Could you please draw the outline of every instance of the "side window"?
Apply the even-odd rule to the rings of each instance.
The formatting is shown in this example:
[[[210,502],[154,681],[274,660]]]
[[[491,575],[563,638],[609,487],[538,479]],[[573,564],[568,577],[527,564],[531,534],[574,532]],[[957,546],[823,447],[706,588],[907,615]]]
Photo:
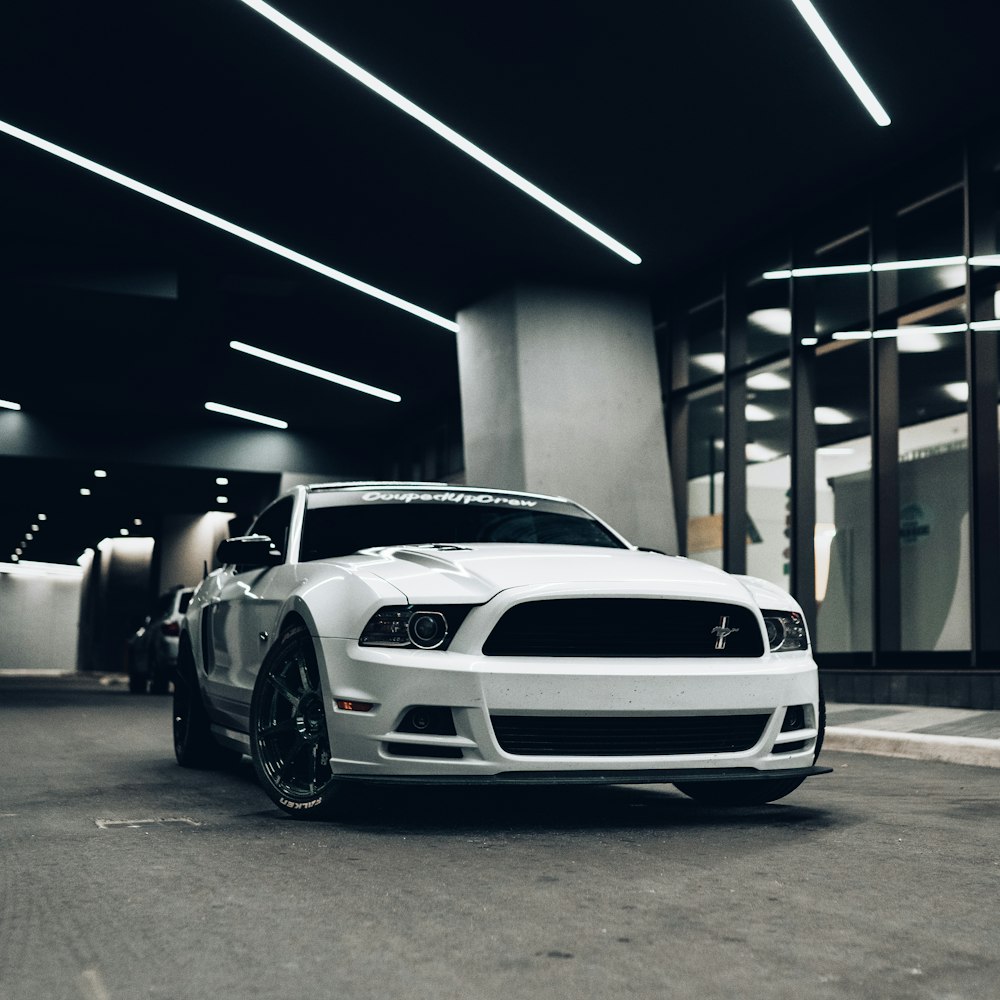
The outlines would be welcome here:
[[[275,548],[287,557],[287,548],[293,505],[293,497],[286,497],[271,505],[257,518],[252,527],[250,533],[264,535],[270,537]]]

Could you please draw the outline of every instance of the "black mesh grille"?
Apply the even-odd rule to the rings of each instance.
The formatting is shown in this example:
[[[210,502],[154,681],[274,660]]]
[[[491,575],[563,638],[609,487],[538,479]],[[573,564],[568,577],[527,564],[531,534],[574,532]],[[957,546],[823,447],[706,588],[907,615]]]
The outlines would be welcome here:
[[[506,753],[526,756],[654,756],[737,752],[751,749],[759,740],[769,717],[767,713],[746,715],[660,717],[587,717],[492,715],[491,720],[498,743]]]
[[[482,648],[485,655],[641,657],[760,657],[765,653],[761,630],[752,612],[744,607],[700,601],[640,598],[585,598],[531,602],[513,606],[502,617]]]

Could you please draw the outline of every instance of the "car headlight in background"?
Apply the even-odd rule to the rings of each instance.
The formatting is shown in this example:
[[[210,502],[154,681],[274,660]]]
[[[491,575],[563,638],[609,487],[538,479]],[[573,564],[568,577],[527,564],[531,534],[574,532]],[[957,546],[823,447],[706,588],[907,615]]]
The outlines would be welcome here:
[[[359,643],[364,646],[380,646],[400,648],[446,649],[455,633],[471,609],[470,605],[449,605],[432,608],[407,606],[391,606],[382,608],[372,616],[360,636]]]
[[[768,644],[772,652],[779,652],[797,650],[804,650],[808,648],[808,639],[805,622],[802,615],[798,612],[784,611],[763,610],[762,614],[767,635]]]

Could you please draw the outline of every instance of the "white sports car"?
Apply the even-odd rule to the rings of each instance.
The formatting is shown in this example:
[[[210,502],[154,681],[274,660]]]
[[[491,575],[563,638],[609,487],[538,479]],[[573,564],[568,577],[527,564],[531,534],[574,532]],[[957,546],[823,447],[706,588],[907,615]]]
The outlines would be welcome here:
[[[695,799],[717,804],[760,804],[785,796],[810,775],[829,770],[815,766],[824,733],[824,709],[802,613],[789,595],[765,581],[732,576],[700,563],[636,548],[591,513],[566,499],[436,484],[356,483],[295,487],[259,515],[250,534],[221,543],[218,568],[198,586],[183,624],[174,699],[174,743],[182,766],[211,767],[250,753],[260,781],[276,805],[296,816],[331,814],[364,782],[453,783],[671,783]]]

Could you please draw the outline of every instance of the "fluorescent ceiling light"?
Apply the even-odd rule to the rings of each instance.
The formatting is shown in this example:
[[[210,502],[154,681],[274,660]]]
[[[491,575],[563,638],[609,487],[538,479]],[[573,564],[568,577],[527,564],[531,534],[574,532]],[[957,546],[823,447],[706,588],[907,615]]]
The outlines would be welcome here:
[[[772,421],[776,419],[776,415],[772,411],[753,403],[746,404],[745,415],[748,422],[761,422]]]
[[[351,389],[397,403],[401,401],[401,397],[395,393],[324,370],[238,341],[231,341],[229,346],[233,349],[273,363],[341,385]]]
[[[268,251],[404,311],[456,333],[458,329],[457,323],[326,265],[201,209],[8,123],[0,119],[0,131],[156,201],[208,224]]]
[[[817,424],[826,425],[831,425],[848,424],[852,422],[853,418],[848,414],[841,410],[832,407],[822,406],[817,406],[814,410],[815,419]]]
[[[217,477],[215,481],[216,485],[223,486],[229,485],[229,479],[226,477]]]
[[[826,457],[845,456],[854,454],[854,449],[849,447],[825,446],[817,449],[817,454]]]
[[[810,0],[792,0],[792,2],[851,88],[876,123],[883,127],[888,126],[891,120],[874,95],[851,62],[842,48],[821,18]]]
[[[902,353],[927,353],[942,350],[945,344],[942,338],[935,333],[919,328],[900,328],[897,340],[897,348]]]
[[[942,386],[945,392],[953,399],[960,402],[967,402],[969,397],[969,388],[968,383],[963,381],[946,384]]]
[[[968,325],[974,331],[996,331],[1000,330],[1000,320],[987,320],[985,321],[975,321]]]
[[[958,265],[967,263],[1000,266],[1000,256],[966,258],[962,255],[945,257],[881,262],[873,264],[867,263],[806,267],[763,272],[762,277],[769,280],[787,279],[793,277],[818,277],[867,273],[873,271],[877,273]]]
[[[832,334],[832,340],[842,341],[861,340],[868,340],[872,338],[872,331],[837,331]]]
[[[976,266],[1000,266],[1000,254],[992,254],[990,255],[974,255],[968,258],[968,264]]]
[[[130,531],[126,528],[121,528],[120,531],[120,535],[123,536],[128,536]]]
[[[225,505],[229,503],[229,498],[222,495],[220,495],[215,498],[217,503]]]
[[[805,337],[800,339],[800,344],[803,346],[815,346],[820,340],[816,337]]]
[[[43,513],[39,513],[37,516],[37,520],[39,521],[43,521],[47,520],[47,515]]]
[[[924,259],[883,262],[876,263],[870,266],[873,272],[883,272],[966,264],[967,259],[963,254],[954,256]]]
[[[139,518],[134,518],[132,523],[136,526],[141,526],[143,521]]]
[[[748,388],[761,391],[784,390],[790,388],[790,382],[787,377],[775,372],[762,372],[757,374],[749,376],[747,380],[747,384]]]
[[[768,308],[755,310],[748,315],[748,320],[751,324],[777,335],[789,335],[791,331],[791,311],[786,307],[781,308]]]
[[[21,410],[21,405],[15,402],[2,399],[0,399],[0,408],[3,408],[17,411]]]
[[[81,496],[90,496],[92,491],[88,488],[80,488],[79,492]]]
[[[249,7],[325,59],[508,182],[565,220],[630,263],[639,265],[641,257],[505,165],[315,36],[262,0],[241,0]]]
[[[280,429],[287,429],[288,425],[286,421],[214,402],[207,402],[203,405],[208,410],[271,426]]]
[[[96,478],[107,478],[108,474],[106,470],[100,469],[95,469],[93,473]]]
[[[905,333],[910,330],[919,331],[932,334],[943,334],[965,332],[969,329],[969,325],[965,323],[959,323],[957,324],[933,325],[917,325],[900,327],[895,332],[900,335]]]
[[[721,374],[724,370],[725,363],[724,354],[721,352],[711,352],[692,356],[690,360],[694,364],[707,369],[714,373]]]
[[[747,460],[755,462],[766,462],[780,457],[781,453],[756,442],[749,442],[746,446],[745,452]]]

